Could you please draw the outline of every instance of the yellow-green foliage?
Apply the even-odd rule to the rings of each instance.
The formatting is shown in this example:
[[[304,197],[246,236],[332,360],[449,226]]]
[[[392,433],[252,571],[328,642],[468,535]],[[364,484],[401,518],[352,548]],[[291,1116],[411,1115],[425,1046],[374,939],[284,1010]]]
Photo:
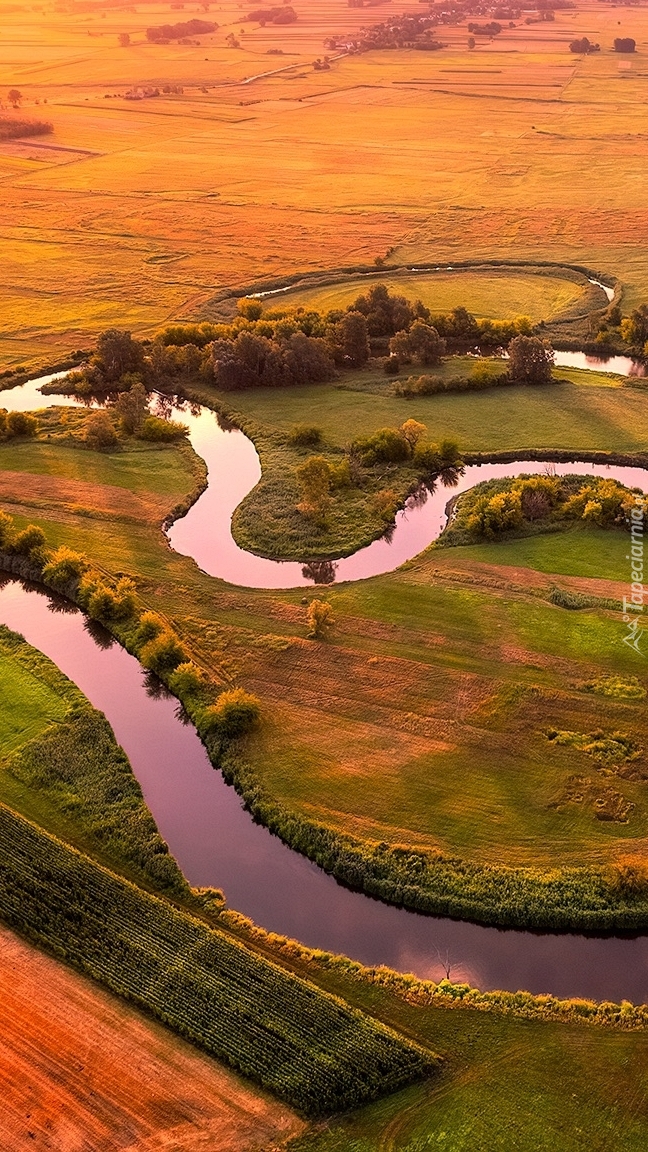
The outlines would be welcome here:
[[[87,567],[87,562],[82,556],[65,545],[61,546],[52,552],[43,570],[43,579],[49,584],[56,588],[63,589],[70,581],[78,579],[82,576]]]
[[[585,682],[580,687],[586,691],[608,697],[620,699],[642,699],[646,697],[647,689],[641,684],[636,676],[604,676]]]
[[[206,687],[206,677],[202,670],[192,661],[187,661],[178,665],[169,677],[169,685],[173,692],[182,698],[186,696],[196,696]]]
[[[178,422],[159,418],[150,414],[143,420],[138,433],[140,439],[153,442],[173,442],[185,437],[188,431],[187,426]]]
[[[8,412],[4,409],[0,409],[0,441],[9,440],[18,437],[31,437],[35,435],[38,429],[38,421],[35,417],[28,413],[20,412]]]
[[[140,617],[136,635],[136,642],[138,646],[143,645],[155,638],[163,631],[165,627],[164,623],[156,613],[149,611],[145,611]]]
[[[559,746],[573,747],[586,753],[602,764],[611,764],[621,761],[632,761],[638,759],[644,750],[626,734],[619,732],[607,734],[602,730],[598,730],[591,733],[582,733],[565,730],[548,730],[547,739]]]
[[[580,479],[576,477],[529,476],[508,480],[495,480],[479,485],[460,499],[456,517],[451,526],[451,531],[465,529],[472,534],[492,539],[504,532],[520,529],[525,522],[560,520],[578,520],[604,527],[626,525],[630,511],[635,505],[635,495],[616,480],[605,478]]]
[[[160,675],[168,674],[180,665],[187,662],[189,654],[172,631],[164,630],[144,644],[139,655],[140,660],[144,667]]]
[[[635,496],[621,485],[618,481],[611,479],[595,479],[586,483],[572,496],[565,503],[562,510],[566,518],[579,519],[605,527],[614,524],[624,523],[630,511],[635,505]]]
[[[310,602],[307,610],[308,632],[309,638],[318,639],[323,638],[334,623],[333,611],[331,605],[327,602],[319,599],[315,599]]]
[[[260,703],[257,697],[241,688],[222,691],[215,704],[204,709],[200,717],[199,726],[202,731],[234,738],[244,735],[256,724],[260,713]]]
[[[126,578],[122,578],[113,583],[95,573],[90,572],[84,575],[79,586],[78,593],[79,601],[91,618],[104,622],[126,620],[135,613],[135,590],[132,581]]]

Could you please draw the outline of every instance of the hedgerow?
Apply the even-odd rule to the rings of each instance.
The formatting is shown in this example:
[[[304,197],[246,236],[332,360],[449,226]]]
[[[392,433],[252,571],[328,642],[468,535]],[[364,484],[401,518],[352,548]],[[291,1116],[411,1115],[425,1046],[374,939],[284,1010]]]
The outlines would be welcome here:
[[[444,979],[438,982],[419,978],[412,974],[400,972],[385,966],[367,966],[346,956],[308,947],[297,941],[261,928],[237,911],[227,910],[221,912],[221,922],[231,926],[239,935],[251,941],[268,943],[275,953],[294,961],[305,963],[314,970],[338,972],[356,981],[380,986],[415,1006],[470,1009],[527,1019],[581,1023],[625,1030],[645,1030],[648,1026],[648,1004],[635,1005],[628,1001],[617,1003],[607,1001],[599,1002],[581,998],[560,998],[547,994],[534,994],[524,991],[483,991],[466,984]]]
[[[5,922],[119,994],[141,1006],[192,1041],[310,1117],[356,1107],[433,1072],[438,1058],[337,998],[271,963],[229,936],[118,877],[5,807],[0,805],[0,914]]]

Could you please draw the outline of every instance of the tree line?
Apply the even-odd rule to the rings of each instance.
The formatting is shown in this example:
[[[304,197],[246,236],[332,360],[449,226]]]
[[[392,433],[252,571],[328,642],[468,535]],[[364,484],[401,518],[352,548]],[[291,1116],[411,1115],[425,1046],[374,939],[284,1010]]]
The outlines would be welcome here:
[[[127,390],[138,380],[148,387],[177,390],[199,378],[223,391],[262,387],[285,387],[330,381],[341,370],[362,368],[372,356],[386,352],[385,371],[396,374],[402,364],[437,365],[446,352],[476,345],[509,345],[509,373],[521,382],[544,383],[550,378],[551,350],[539,337],[534,336],[530,319],[522,316],[510,321],[479,321],[463,307],[454,308],[449,314],[434,316],[419,299],[413,303],[378,283],[346,308],[323,313],[305,308],[264,310],[259,301],[249,298],[239,302],[238,314],[228,323],[173,324],[164,329],[152,342],[136,341],[129,332],[111,329],[101,334],[89,363],[69,378],[78,395]]]

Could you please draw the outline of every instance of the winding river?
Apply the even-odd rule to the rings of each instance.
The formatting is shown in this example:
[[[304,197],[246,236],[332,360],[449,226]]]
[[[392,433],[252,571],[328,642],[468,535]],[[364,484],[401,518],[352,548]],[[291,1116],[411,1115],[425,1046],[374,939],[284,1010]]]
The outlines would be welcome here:
[[[0,578],[0,619],[48,655],[106,715],[130,759],[161,832],[191,884],[222,886],[231,905],[267,929],[299,939],[307,945],[347,954],[367,964],[380,964],[438,979],[449,963],[451,977],[483,988],[524,989],[561,995],[642,1002],[648,999],[648,938],[600,938],[501,930],[408,912],[346,889],[251,819],[234,790],[214,771],[193,727],[182,723],[176,699],[150,685],[138,662],[67,603],[10,578]],[[304,565],[283,564],[249,555],[238,548],[231,537],[230,514],[261,474],[255,448],[241,432],[220,430],[213,413],[204,409],[191,414],[181,411],[195,450],[208,461],[209,486],[188,514],[168,531],[172,547],[195,558],[204,570],[238,585],[277,588],[312,582],[312,574],[304,574]],[[430,543],[443,525],[448,491],[440,488],[423,504],[413,504],[401,513],[390,543],[382,539],[337,564],[337,579],[358,579],[393,569]],[[69,398],[40,395],[41,379],[0,395],[0,405],[21,411],[70,402]],[[491,476],[544,470],[547,466],[523,461],[468,469],[457,492]],[[609,475],[648,491],[648,474],[640,469],[598,467],[576,461],[555,470]]]

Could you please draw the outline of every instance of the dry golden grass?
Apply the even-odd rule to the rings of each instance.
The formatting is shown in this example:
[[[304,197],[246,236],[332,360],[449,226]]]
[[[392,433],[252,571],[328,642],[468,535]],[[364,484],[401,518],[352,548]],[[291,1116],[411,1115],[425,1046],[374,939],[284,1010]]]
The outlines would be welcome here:
[[[217,291],[307,270],[370,262],[391,248],[393,261],[538,258],[580,263],[617,273],[627,282],[629,304],[648,294],[644,148],[648,111],[645,99],[648,10],[586,3],[576,12],[557,13],[555,24],[520,26],[468,53],[466,27],[441,30],[449,47],[438,53],[378,52],[335,60],[327,73],[311,68],[329,32],[351,32],[385,13],[349,8],[340,0],[296,1],[299,23],[281,29],[243,24],[237,7],[212,4],[209,16],[222,26],[198,45],[147,45],[145,26],[187,16],[157,2],[132,10],[76,5],[70,10],[10,11],[5,15],[1,94],[14,85],[25,95],[21,115],[48,115],[56,130],[44,140],[3,143],[0,158],[3,263],[0,362],[10,364],[88,344],[98,329],[118,323],[146,333],[173,316],[197,314]],[[121,97],[133,85],[183,84],[184,95],[129,102]],[[568,53],[568,39],[586,32],[607,50],[583,60]],[[614,37],[633,34],[640,50],[624,60],[608,50]],[[242,47],[226,48],[225,36],[234,31]],[[119,48],[117,34],[130,32],[131,47]],[[282,47],[285,56],[267,56],[272,47]],[[410,0],[397,9],[421,10]]]
[[[109,993],[23,942],[8,929],[0,928],[0,979],[3,1007],[0,1035],[0,1075],[4,1089],[0,1114],[0,1145],[4,1152],[23,1152],[28,1147],[40,1152],[80,1152],[90,1148],[108,1152],[130,1149],[140,1152],[209,1152],[255,1152],[281,1146],[305,1127],[286,1107],[271,1101],[167,1030],[144,1017]]]

